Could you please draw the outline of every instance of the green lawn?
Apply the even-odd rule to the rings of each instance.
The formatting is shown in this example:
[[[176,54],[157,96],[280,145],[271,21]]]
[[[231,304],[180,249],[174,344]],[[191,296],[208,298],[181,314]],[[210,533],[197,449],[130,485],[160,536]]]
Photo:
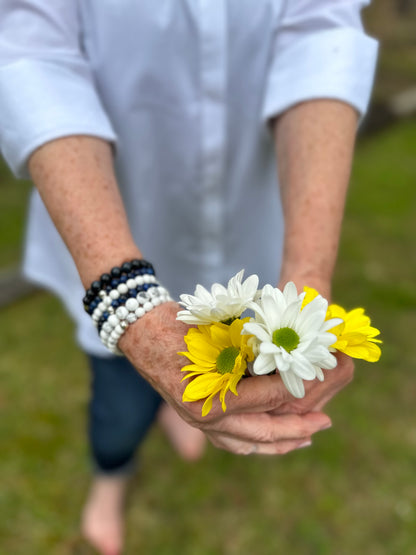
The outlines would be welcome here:
[[[26,212],[26,200],[28,196],[30,188],[30,183],[22,181],[18,182],[13,179],[9,170],[2,162],[0,154],[0,193],[1,197],[0,210],[0,270],[17,265],[21,257],[22,240],[24,232],[24,224]]]
[[[358,363],[355,380],[328,408],[335,427],[317,436],[312,447],[280,458],[241,458],[210,448],[202,462],[190,465],[179,460],[156,427],[143,447],[143,466],[130,495],[127,554],[187,555],[352,554],[413,554],[416,546],[416,433],[414,407],[416,396],[414,334],[416,327],[416,259],[414,245],[416,234],[416,121],[409,121],[378,135],[361,141],[357,150],[335,287],[335,299],[349,307],[364,304],[384,335],[383,357],[379,364]],[[88,456],[84,431],[88,381],[84,360],[73,345],[72,326],[58,302],[48,294],[38,293],[2,310],[0,322],[0,441],[1,463],[0,513],[0,553],[17,555],[86,554],[78,542],[78,520],[88,482]],[[1,259],[15,263],[26,187],[3,180],[1,219],[2,230],[14,226],[10,233],[11,250],[2,236]]]

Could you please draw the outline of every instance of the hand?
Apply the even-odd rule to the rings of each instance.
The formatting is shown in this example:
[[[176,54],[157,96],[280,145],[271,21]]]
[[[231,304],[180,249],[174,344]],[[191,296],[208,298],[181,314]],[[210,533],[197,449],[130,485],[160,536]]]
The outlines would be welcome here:
[[[288,407],[293,398],[284,386],[278,375],[242,379],[238,386],[239,397],[227,393],[227,410],[224,414],[218,400],[214,400],[213,407],[209,415],[201,417],[202,402],[182,403],[182,396],[186,385],[182,380],[181,367],[187,364],[187,360],[176,353],[186,349],[184,337],[189,327],[175,319],[180,306],[170,301],[154,309],[127,329],[119,342],[119,347],[143,376],[187,422],[203,431],[215,446],[239,454],[249,454],[255,452],[261,454],[282,454],[310,443],[312,434],[329,427],[332,423],[326,414],[297,409],[296,414],[280,414],[278,409]],[[312,384],[311,390],[322,385]]]
[[[329,400],[333,397],[353,379],[354,365],[352,358],[342,353],[336,353],[336,357],[338,361],[337,366],[331,370],[323,370],[325,377],[323,383],[316,380],[309,382],[305,382],[305,397],[302,399],[296,399],[292,397],[289,401],[283,404],[277,409],[272,410],[272,414],[301,414],[308,413],[312,411],[321,411]]]

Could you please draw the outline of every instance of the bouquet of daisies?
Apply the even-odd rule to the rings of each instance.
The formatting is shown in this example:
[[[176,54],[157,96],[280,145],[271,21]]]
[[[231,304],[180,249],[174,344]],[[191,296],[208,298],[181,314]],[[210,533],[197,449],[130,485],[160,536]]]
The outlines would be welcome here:
[[[258,275],[252,275],[243,281],[244,269],[228,281],[227,288],[217,283],[212,285],[210,292],[198,284],[193,295],[181,295],[181,304],[185,309],[178,312],[177,319],[185,323],[198,326],[189,329],[185,337],[188,351],[179,353],[191,362],[181,369],[188,374],[182,379],[189,380],[183,395],[183,401],[187,402],[205,399],[202,409],[202,416],[208,415],[212,407],[213,398],[218,394],[224,412],[226,408],[225,397],[228,390],[237,395],[237,384],[245,376],[279,373],[287,389],[294,397],[301,398],[305,395],[304,380],[324,379],[323,369],[330,370],[336,368],[337,360],[333,353],[340,351],[352,357],[374,362],[380,359],[379,330],[371,326],[370,319],[361,307],[348,312],[338,305],[328,303],[316,290],[307,287],[299,294],[294,283],[288,282],[282,291],[269,285],[258,290]],[[251,310],[252,317],[242,317],[247,310]]]

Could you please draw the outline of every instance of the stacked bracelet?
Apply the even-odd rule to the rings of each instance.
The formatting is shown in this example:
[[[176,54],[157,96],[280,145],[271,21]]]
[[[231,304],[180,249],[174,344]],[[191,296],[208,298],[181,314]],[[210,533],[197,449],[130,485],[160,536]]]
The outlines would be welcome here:
[[[153,266],[147,261],[140,259],[135,259],[130,262],[126,262],[120,267],[113,267],[109,274],[102,274],[99,280],[93,282],[87,291],[83,301],[85,310],[91,316],[103,343],[112,353],[122,355],[121,351],[117,347],[117,343],[129,325],[133,323],[155,307],[171,299],[167,290],[157,283]]]

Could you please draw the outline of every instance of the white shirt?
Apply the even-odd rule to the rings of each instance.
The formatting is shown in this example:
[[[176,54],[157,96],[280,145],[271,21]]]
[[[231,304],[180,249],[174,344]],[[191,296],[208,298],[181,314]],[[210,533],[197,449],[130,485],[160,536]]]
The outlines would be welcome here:
[[[275,155],[267,120],[299,102],[314,98],[335,98],[349,103],[363,115],[370,97],[378,43],[363,32],[359,14],[366,0],[125,0],[1,0],[0,9],[0,150],[17,176],[27,176],[26,161],[37,147],[58,137],[83,134],[99,137],[116,144],[116,171],[133,234],[145,257],[155,265],[158,278],[175,296],[182,292],[192,293],[196,283],[225,282],[240,269],[259,274],[264,282],[277,283],[281,256],[283,221],[278,192]],[[85,351],[103,356],[107,354],[82,306],[83,289],[71,258],[53,226],[37,193],[32,196],[24,270],[27,276],[58,293],[78,325],[78,340]]]

